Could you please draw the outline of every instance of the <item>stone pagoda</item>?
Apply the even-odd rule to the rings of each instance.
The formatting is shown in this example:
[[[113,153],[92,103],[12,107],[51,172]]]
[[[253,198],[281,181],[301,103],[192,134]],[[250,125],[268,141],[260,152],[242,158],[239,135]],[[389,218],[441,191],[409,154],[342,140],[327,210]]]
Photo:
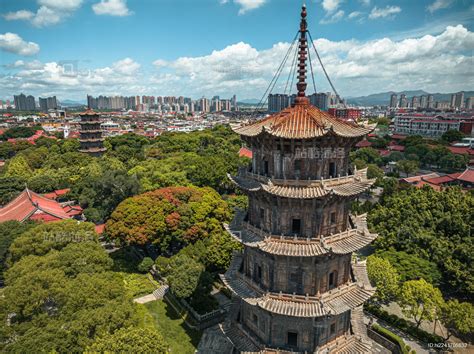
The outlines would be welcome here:
[[[99,119],[100,115],[90,109],[80,114],[81,119],[80,122],[80,147],[79,151],[88,154],[92,156],[99,156],[104,153],[106,149],[103,145],[104,138],[102,136],[101,123]]]
[[[229,233],[243,245],[243,251],[235,253],[228,271],[221,278],[233,294],[232,305],[225,323],[221,327],[237,352],[371,353],[371,345],[363,319],[362,304],[375,293],[367,277],[365,263],[353,261],[352,253],[371,243],[377,236],[368,230],[365,215],[355,216],[350,214],[350,203],[373,184],[374,180],[367,179],[367,170],[357,170],[350,165],[349,154],[351,147],[374,129],[338,119],[311,105],[306,95],[306,64],[308,52],[306,8],[302,6],[298,55],[298,68],[297,97],[293,106],[268,117],[234,129],[252,151],[252,161],[248,168],[239,171],[238,176],[228,176],[248,197],[249,205],[247,211],[238,212],[231,224],[226,226]]]

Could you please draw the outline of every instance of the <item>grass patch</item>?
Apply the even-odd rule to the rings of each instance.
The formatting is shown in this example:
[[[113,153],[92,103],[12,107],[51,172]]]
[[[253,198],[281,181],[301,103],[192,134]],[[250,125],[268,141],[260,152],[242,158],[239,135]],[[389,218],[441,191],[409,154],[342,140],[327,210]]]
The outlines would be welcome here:
[[[132,298],[134,298],[146,295],[152,293],[155,289],[159,287],[159,284],[152,278],[150,274],[130,273],[126,273],[122,272],[121,274],[123,277],[124,286],[129,293]]]
[[[142,305],[137,305],[141,320],[141,325],[144,327],[154,327],[161,333],[169,345],[171,353],[188,354],[194,354],[202,334],[203,332],[189,329],[185,326],[184,321],[173,309],[173,308],[162,300],[150,302]]]

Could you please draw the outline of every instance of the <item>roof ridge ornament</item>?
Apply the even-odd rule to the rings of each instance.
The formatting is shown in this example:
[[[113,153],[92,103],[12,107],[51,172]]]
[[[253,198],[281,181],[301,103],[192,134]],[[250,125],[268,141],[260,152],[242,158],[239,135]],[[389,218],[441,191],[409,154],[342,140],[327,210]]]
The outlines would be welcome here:
[[[300,29],[299,31],[300,35],[299,41],[298,62],[298,75],[297,90],[298,92],[297,97],[295,100],[295,104],[308,104],[309,100],[307,99],[305,91],[307,86],[306,79],[306,75],[307,71],[306,67],[306,63],[308,51],[307,36],[307,23],[306,19],[307,15],[306,6],[307,5],[303,4],[301,12]]]

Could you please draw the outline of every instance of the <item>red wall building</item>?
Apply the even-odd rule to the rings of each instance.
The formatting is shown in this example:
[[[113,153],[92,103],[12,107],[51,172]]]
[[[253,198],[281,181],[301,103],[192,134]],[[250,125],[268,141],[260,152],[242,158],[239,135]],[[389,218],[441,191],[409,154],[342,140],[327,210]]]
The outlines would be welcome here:
[[[361,116],[361,112],[359,109],[351,108],[328,108],[328,113],[335,117],[342,119],[347,120],[357,121]]]

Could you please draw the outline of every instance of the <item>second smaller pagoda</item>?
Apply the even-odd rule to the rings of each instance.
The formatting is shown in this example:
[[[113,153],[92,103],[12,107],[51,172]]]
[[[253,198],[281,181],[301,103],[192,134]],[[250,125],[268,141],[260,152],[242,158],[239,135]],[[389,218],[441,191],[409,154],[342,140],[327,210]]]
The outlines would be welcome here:
[[[100,115],[92,110],[88,110],[80,114],[81,119],[80,124],[80,147],[79,152],[86,153],[92,156],[100,156],[107,150],[103,145],[104,138],[102,136],[101,123],[99,119]]]

